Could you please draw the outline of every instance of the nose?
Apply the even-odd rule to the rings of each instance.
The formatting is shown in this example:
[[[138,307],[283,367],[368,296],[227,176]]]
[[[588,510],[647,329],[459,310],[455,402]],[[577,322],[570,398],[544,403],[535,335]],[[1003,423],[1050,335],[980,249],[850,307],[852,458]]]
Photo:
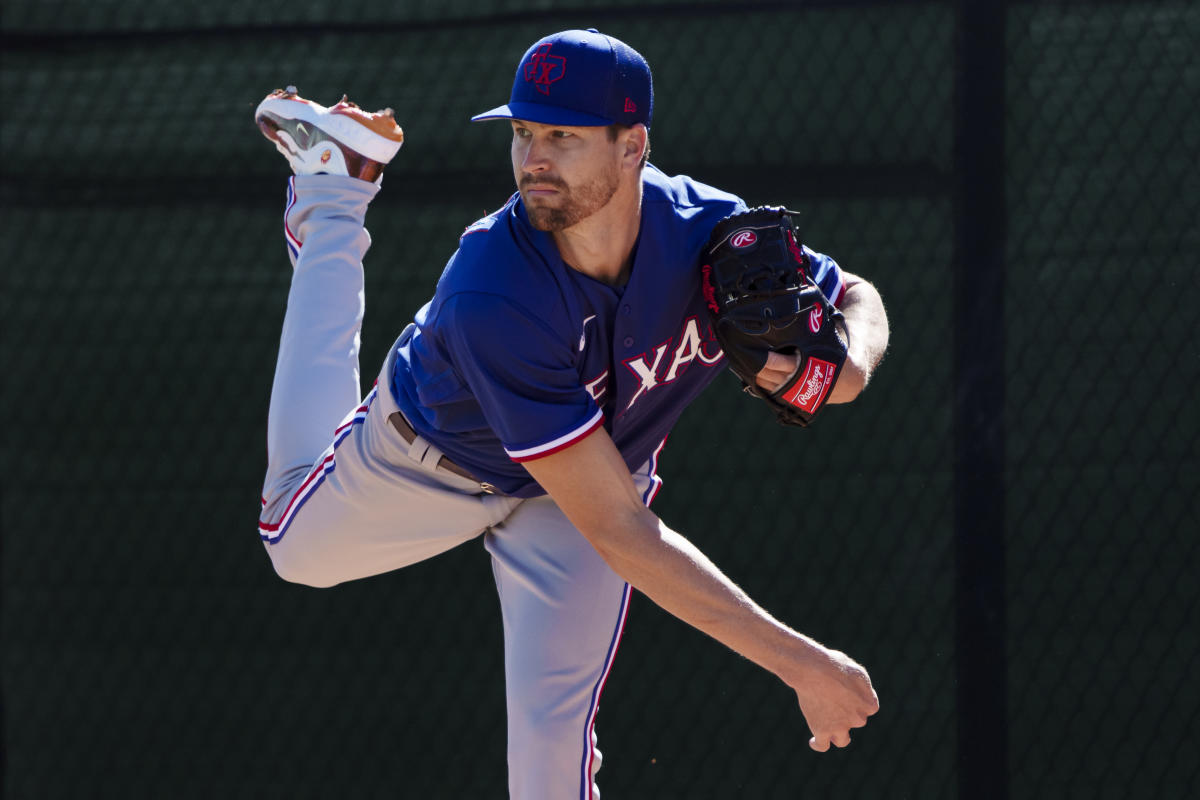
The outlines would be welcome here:
[[[539,141],[537,136],[531,136],[524,140],[518,140],[520,149],[518,163],[521,171],[530,174],[535,174],[546,171],[550,166],[545,145]]]

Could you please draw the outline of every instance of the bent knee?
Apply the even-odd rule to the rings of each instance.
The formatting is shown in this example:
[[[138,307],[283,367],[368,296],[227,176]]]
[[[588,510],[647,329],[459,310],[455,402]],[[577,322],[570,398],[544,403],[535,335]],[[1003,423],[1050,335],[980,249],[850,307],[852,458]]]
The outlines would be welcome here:
[[[321,563],[319,559],[315,559],[302,553],[298,553],[281,542],[263,543],[277,575],[286,582],[317,588],[329,588],[338,584],[340,580],[329,572],[328,566]]]

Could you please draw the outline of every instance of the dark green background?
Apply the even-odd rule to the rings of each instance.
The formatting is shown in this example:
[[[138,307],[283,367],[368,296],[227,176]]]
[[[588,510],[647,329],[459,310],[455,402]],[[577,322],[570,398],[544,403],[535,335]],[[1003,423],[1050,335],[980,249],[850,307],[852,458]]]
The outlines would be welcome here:
[[[467,117],[504,100],[520,53],[547,31],[595,25],[639,48],[656,70],[652,161],[762,202],[802,209],[805,240],[878,285],[889,307],[893,346],[869,392],[806,431],[780,429],[725,376],[686,413],[664,453],[658,510],[775,614],[868,666],[883,709],[846,752],[811,754],[802,718],[787,687],[637,597],[598,720],[605,798],[947,798],[960,796],[955,620],[954,328],[955,8],[949,3],[441,2],[10,0],[3,7],[0,258],[3,281],[3,784],[8,798],[503,797],[505,780],[500,620],[486,555],[477,543],[408,570],[320,592],[277,581],[255,535],[269,387],[289,274],[279,223],[287,168],[251,121],[258,99],[286,82],[327,103],[347,91],[364,107],[394,106],[408,138],[372,211],[363,363],[366,374],[431,289],[463,226],[502,203],[511,190],[504,125],[467,125]],[[999,721],[1011,798],[1180,798],[1198,782],[1198,609],[1200,198],[1200,11],[1192,3],[1009,4],[1004,58],[1005,102],[1004,451],[1007,718]]]

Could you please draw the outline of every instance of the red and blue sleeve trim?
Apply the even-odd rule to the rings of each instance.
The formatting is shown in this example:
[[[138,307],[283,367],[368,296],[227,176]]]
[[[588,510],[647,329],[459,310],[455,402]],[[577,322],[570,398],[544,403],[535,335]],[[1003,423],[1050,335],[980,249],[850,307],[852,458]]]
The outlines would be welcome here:
[[[599,428],[603,423],[605,415],[598,409],[585,423],[571,431],[550,441],[534,447],[517,450],[511,450],[506,447],[505,451],[512,460],[518,463],[542,458],[565,449],[582,440]]]

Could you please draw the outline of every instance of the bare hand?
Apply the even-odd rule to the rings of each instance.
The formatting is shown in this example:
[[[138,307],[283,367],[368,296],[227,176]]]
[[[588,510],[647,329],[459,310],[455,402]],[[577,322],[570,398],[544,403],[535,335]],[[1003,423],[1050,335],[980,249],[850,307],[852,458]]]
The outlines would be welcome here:
[[[810,747],[817,752],[827,752],[831,746],[846,747],[850,742],[850,729],[864,727],[868,717],[879,711],[879,702],[866,670],[843,653],[822,648],[804,681],[793,687],[797,694],[802,711],[813,735],[809,742]]]
[[[774,351],[768,351],[766,364],[756,375],[756,381],[759,386],[769,392],[774,392],[792,376],[798,368],[801,360],[799,355],[788,355]]]

